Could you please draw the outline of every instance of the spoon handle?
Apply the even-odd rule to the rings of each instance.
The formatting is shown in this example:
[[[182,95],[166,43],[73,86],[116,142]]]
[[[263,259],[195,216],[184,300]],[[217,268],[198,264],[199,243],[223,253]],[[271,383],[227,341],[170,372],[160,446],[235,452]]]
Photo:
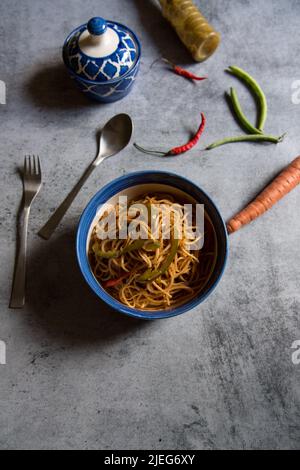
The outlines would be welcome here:
[[[96,166],[93,162],[86,170],[71,191],[45,224],[38,233],[38,235],[46,240],[48,240],[51,236],[63,218],[68,209],[71,205],[78,193],[97,165]]]

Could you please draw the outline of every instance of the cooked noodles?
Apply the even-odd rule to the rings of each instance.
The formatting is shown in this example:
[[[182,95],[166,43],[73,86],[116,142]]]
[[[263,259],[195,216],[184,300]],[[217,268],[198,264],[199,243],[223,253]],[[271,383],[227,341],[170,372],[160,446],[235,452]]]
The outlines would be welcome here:
[[[151,208],[149,220],[140,223],[140,229],[144,232],[143,240],[131,239],[130,232],[126,239],[120,238],[120,230],[123,220],[122,208],[118,203],[114,208],[116,216],[116,235],[113,239],[100,237],[98,226],[93,229],[89,246],[89,258],[93,273],[98,282],[116,299],[129,307],[142,310],[161,310],[175,307],[187,302],[199,294],[208,283],[215,266],[217,254],[217,246],[215,233],[211,221],[205,212],[204,232],[195,240],[195,216],[189,226],[182,205],[175,201],[171,195],[145,195],[138,200],[130,201],[129,206],[141,204],[147,208]],[[197,250],[190,250],[191,246],[204,235],[204,244],[202,248]],[[130,223],[135,222],[136,214],[132,215],[129,211],[126,215],[125,226],[129,227]],[[166,238],[166,220],[170,221],[170,238]],[[182,233],[181,238],[176,234]],[[185,230],[181,229],[185,223]],[[103,214],[99,221],[104,219]],[[109,212],[104,215],[109,217]]]

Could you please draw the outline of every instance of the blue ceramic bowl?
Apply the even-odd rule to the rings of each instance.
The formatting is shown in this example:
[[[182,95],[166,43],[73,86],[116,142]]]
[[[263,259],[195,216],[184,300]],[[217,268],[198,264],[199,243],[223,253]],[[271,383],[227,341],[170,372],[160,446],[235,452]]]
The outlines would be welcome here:
[[[108,184],[96,193],[85,209],[80,220],[77,233],[76,246],[78,262],[82,273],[87,283],[100,299],[118,312],[142,319],[157,319],[166,318],[182,314],[202,303],[213,291],[222,277],[226,264],[228,252],[228,237],[226,227],[221,215],[215,204],[203,190],[190,181],[178,175],[169,172],[151,171],[144,171],[129,174],[116,179]],[[206,211],[212,222],[216,234],[218,253],[215,268],[207,285],[197,296],[185,304],[177,307],[158,311],[143,311],[128,307],[115,299],[106,292],[97,281],[92,272],[88,258],[88,249],[90,236],[94,226],[100,217],[97,213],[100,206],[107,203],[114,204],[120,195],[126,195],[129,200],[148,192],[166,192],[183,197],[204,205]]]
[[[71,78],[73,79],[81,91],[88,97],[94,100],[104,103],[114,102],[122,99],[130,92],[135,81],[140,67],[141,47],[139,40],[133,31],[126,26],[116,22],[102,20],[106,25],[114,30],[119,35],[119,45],[117,50],[112,55],[98,59],[86,55],[81,51],[78,41],[82,33],[89,27],[89,23],[81,25],[72,31],[66,39],[63,48],[63,60]],[[131,59],[126,61],[126,55],[130,54]],[[94,18],[98,21],[102,18]],[[128,62],[130,66],[126,65]],[[97,77],[92,79],[93,76]]]

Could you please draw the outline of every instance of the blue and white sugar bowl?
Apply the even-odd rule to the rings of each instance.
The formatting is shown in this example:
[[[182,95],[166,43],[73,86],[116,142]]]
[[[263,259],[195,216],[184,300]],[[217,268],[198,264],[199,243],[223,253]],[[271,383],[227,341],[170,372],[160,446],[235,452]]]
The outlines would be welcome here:
[[[141,47],[138,39],[134,33],[128,28],[122,24],[111,21],[107,21],[100,17],[94,17],[86,24],[80,26],[70,33],[65,42],[63,48],[63,59],[71,77],[85,94],[91,98],[101,102],[113,102],[121,99],[129,93],[135,81],[139,68],[141,51]]]

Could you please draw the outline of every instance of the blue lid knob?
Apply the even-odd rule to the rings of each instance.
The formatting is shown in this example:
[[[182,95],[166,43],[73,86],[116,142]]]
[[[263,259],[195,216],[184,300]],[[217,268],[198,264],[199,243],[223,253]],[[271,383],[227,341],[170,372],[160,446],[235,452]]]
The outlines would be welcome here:
[[[98,36],[103,34],[106,31],[107,27],[106,21],[103,18],[99,17],[95,17],[91,19],[90,19],[87,25],[87,28],[90,34]]]

